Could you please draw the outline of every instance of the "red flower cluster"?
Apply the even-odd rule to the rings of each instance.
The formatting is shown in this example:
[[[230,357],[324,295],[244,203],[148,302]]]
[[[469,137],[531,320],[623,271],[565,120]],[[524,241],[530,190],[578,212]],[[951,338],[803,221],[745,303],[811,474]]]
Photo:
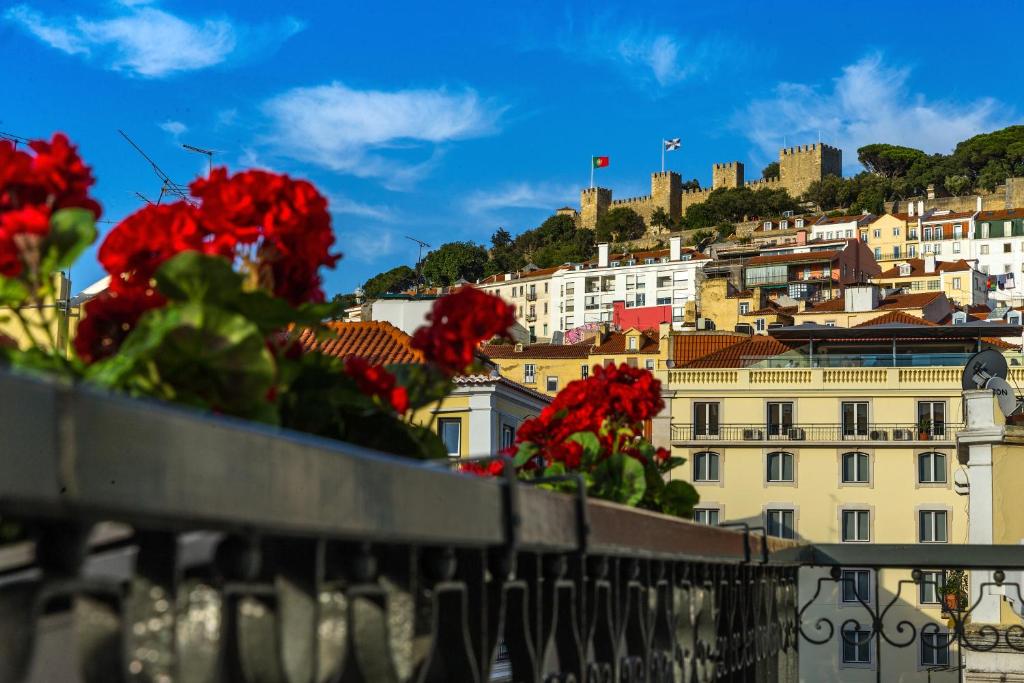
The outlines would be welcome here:
[[[107,290],[84,304],[85,315],[78,327],[74,342],[77,353],[86,363],[92,363],[114,354],[145,311],[163,306],[164,298],[151,290],[130,289],[122,291]]]
[[[453,293],[438,299],[434,304],[428,318],[430,324],[415,330],[411,346],[422,351],[428,361],[432,361],[448,374],[453,375],[463,372],[473,363],[474,353],[479,344],[496,336],[506,335],[515,322],[514,310],[501,299],[472,287],[463,287]]]
[[[185,251],[196,251],[225,258],[249,271],[253,282],[293,304],[324,301],[319,268],[323,266],[333,267],[340,257],[328,252],[334,241],[326,200],[310,183],[263,171],[248,171],[230,176],[223,167],[191,185],[192,194],[202,200],[198,207],[184,201],[163,205],[150,205],[124,219],[107,236],[99,250],[99,260],[111,277],[110,291],[123,295],[115,304],[113,298],[97,298],[88,312],[125,320],[125,306],[134,303],[147,306],[135,312],[128,329],[153,302],[142,294],[152,289],[152,278],[161,265],[174,256]],[[92,336],[77,345],[81,357],[94,360],[110,354],[106,349],[89,345],[114,338]]]
[[[366,395],[379,398],[385,405],[389,405],[400,415],[405,413],[409,406],[408,394],[406,388],[397,384],[395,377],[381,366],[371,364],[363,358],[354,356],[346,359],[345,364],[345,369],[348,375],[354,379],[360,391]]]
[[[539,454],[547,463],[562,462],[569,470],[580,467],[583,450],[579,443],[566,439],[577,432],[592,432],[600,438],[603,455],[610,455],[616,448],[642,460],[645,459],[627,443],[616,443],[618,427],[631,427],[636,434],[640,431],[643,422],[656,416],[665,406],[660,392],[660,383],[649,371],[624,365],[618,366],[595,366],[591,377],[570,382],[537,417],[522,423],[517,434],[517,444],[529,442],[539,447]],[[658,449],[656,457],[662,460],[669,456],[667,449]]]
[[[63,208],[86,208],[98,218],[101,212],[99,204],[89,197],[88,192],[94,181],[89,168],[83,163],[76,150],[65,135],[57,133],[49,143],[40,139],[27,144],[30,151],[19,149],[10,141],[0,140],[0,274],[9,277],[19,277],[27,263],[39,253],[33,246],[47,236],[51,214]]]

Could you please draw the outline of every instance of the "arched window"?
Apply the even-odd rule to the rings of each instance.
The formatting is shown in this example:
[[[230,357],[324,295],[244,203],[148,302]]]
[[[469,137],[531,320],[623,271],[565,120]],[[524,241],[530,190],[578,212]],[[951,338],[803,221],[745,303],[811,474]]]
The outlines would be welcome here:
[[[695,454],[693,462],[693,480],[699,482],[715,482],[719,481],[719,476],[720,457],[718,453],[709,451],[706,451]]]
[[[946,483],[947,479],[946,472],[946,455],[938,452],[925,452],[918,455],[918,463],[919,483]]]
[[[767,454],[767,481],[772,482],[790,482],[794,481],[794,469],[795,463],[793,453],[780,451]]]
[[[869,483],[869,458],[868,454],[861,452],[849,452],[842,454],[842,464],[841,481],[844,483]]]

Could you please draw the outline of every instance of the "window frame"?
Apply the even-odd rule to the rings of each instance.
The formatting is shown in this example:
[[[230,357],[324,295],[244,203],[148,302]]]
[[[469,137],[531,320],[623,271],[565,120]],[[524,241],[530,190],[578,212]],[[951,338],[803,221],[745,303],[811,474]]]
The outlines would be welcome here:
[[[445,445],[449,458],[458,458],[462,457],[461,445],[462,445],[462,417],[440,417],[437,422],[438,424],[438,434]],[[449,445],[446,440],[446,427],[452,425],[457,426],[456,439],[456,451],[453,453],[448,447]]]
[[[694,483],[701,483],[720,484],[722,480],[722,463],[721,454],[717,451],[703,450],[693,454],[692,479]],[[714,461],[714,478],[711,478],[711,462]]]
[[[841,663],[848,666],[869,667],[873,665],[874,643],[874,639],[869,628],[861,627],[856,629],[852,628],[842,628],[839,635],[840,657]],[[852,644],[848,642],[843,632],[851,632],[859,634],[856,637],[857,642]],[[857,653],[858,657],[854,659],[847,659],[847,647],[858,648]],[[862,659],[859,656],[860,648],[866,648],[866,657]],[[864,640],[862,643],[860,634],[864,634]]]
[[[769,484],[791,484],[796,482],[796,456],[792,451],[775,450],[765,454],[765,481]],[[785,478],[787,459],[789,466],[789,479]],[[777,463],[777,472],[773,472],[773,464]],[[772,477],[777,474],[777,478]],[[775,456],[774,462],[772,457]]]
[[[717,401],[694,401],[692,410],[693,412],[693,420],[692,424],[694,436],[719,436],[721,424],[721,402]],[[698,411],[704,412],[699,421],[698,417]],[[698,425],[702,423],[703,430],[699,431]],[[715,414],[712,426],[712,412]]]
[[[558,377],[551,375],[546,376],[546,381],[545,385],[546,391],[552,392],[558,392]],[[552,381],[554,384],[554,388],[552,388]]]
[[[865,451],[852,450],[840,452],[840,485],[871,485],[871,455]],[[863,480],[856,479],[850,480],[846,480],[846,462],[847,456],[863,456],[864,468],[865,471]],[[853,471],[854,475],[860,474],[859,457],[855,457],[854,462]]]
[[[536,384],[537,370],[536,364],[532,363],[525,363],[523,369],[524,384]]]
[[[949,543],[949,527],[950,517],[949,510],[944,508],[919,508],[917,511],[917,529],[918,543],[925,544],[945,544]],[[926,517],[931,517],[930,527],[932,534],[932,538],[925,538],[925,523]],[[942,522],[941,529],[942,529],[941,540],[937,540],[939,526],[938,522],[940,514]]]
[[[867,436],[870,429],[870,401],[865,401],[858,400],[854,401],[840,401],[840,417],[841,435],[843,438],[850,437]],[[853,431],[848,432],[845,419],[847,405],[858,406],[863,406],[863,430],[860,432],[859,422],[857,414],[860,411],[855,408],[853,414]]]
[[[853,568],[851,569],[842,569],[839,581],[839,601],[840,605],[860,605],[864,604],[873,605],[872,594],[872,590],[873,572],[869,569],[861,569]],[[854,574],[858,576],[866,577],[866,587],[865,591],[866,595],[862,595],[860,599],[855,594],[849,597],[847,594],[847,588],[849,584],[846,580],[847,574]],[[858,584],[854,593],[860,593]]]
[[[795,421],[795,402],[791,401],[766,401],[766,416],[765,420],[766,432],[769,437],[775,436],[784,437],[788,435],[788,430],[794,427]],[[776,409],[778,419],[773,422],[773,409]]]
[[[721,522],[721,508],[715,507],[695,507],[693,521],[699,524],[704,524],[710,526],[718,526]],[[714,523],[710,522],[710,517],[712,514],[716,517]],[[705,520],[698,519],[700,518],[702,512],[706,518]]]
[[[945,584],[946,579],[944,570],[924,570],[922,574],[921,582],[918,586],[918,602],[919,606],[934,605],[943,605],[943,597],[941,589]],[[925,592],[930,586],[934,593],[934,600],[926,599]],[[929,575],[935,575],[937,579],[933,582],[928,579]]]
[[[948,667],[950,663],[951,635],[948,631],[930,631],[920,633],[921,639],[920,643],[919,658],[920,666],[925,667],[934,667],[943,666]],[[934,641],[941,637],[944,641],[944,646],[938,646]],[[930,653],[934,659],[933,661],[926,661],[926,653]],[[932,640],[934,644],[926,644],[926,638]],[[942,653],[942,657],[938,656]]]
[[[840,509],[840,541],[843,543],[870,543],[872,540],[872,512],[869,508],[851,507]],[[847,531],[846,516],[849,514],[854,515],[853,519],[856,533],[854,538],[846,538],[846,529]],[[866,531],[865,538],[860,538],[861,527],[860,516],[862,512],[866,517]]]
[[[948,483],[949,479],[948,474],[948,466],[949,458],[947,454],[940,451],[931,450],[916,453],[915,460],[917,483],[920,486],[940,486],[945,487]],[[927,468],[932,478],[926,480],[921,477],[923,471],[922,468],[926,457],[930,461]],[[936,465],[936,456],[940,456],[942,459],[941,469]],[[936,478],[936,474],[941,472],[941,480]]]
[[[796,527],[796,510],[791,507],[766,507],[763,512],[765,533],[771,536],[784,539],[795,540],[797,536]],[[777,524],[778,530],[783,533],[772,533],[773,524],[772,517],[778,513],[779,517]],[[788,513],[791,521],[790,525],[786,527],[785,518]],[[789,535],[785,534],[788,527]]]

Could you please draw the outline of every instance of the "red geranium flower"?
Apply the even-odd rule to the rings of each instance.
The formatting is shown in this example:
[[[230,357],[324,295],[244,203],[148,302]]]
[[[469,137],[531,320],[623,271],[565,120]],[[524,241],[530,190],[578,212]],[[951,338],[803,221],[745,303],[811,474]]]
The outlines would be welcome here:
[[[461,373],[473,362],[475,350],[480,343],[496,336],[506,335],[515,322],[514,310],[501,299],[472,287],[463,287],[455,292],[436,300],[427,318],[430,324],[421,327],[415,331],[412,342],[413,347],[422,351],[427,359],[433,362],[449,375]]]
[[[405,413],[409,407],[407,390],[404,386],[398,385],[395,377],[382,366],[371,364],[363,358],[354,356],[346,359],[345,364],[345,370],[355,381],[360,391],[365,395],[377,398],[400,414]]]
[[[163,305],[164,301],[160,295],[150,290],[137,290],[114,291],[108,290],[87,302],[84,306],[84,316],[78,327],[74,341],[74,345],[79,357],[87,363],[93,363],[115,353],[141,317],[146,311]]]

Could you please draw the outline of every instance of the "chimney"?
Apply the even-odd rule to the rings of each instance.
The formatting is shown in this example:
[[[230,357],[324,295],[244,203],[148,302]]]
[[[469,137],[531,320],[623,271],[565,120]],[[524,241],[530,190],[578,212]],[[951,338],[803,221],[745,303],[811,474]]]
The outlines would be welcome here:
[[[924,261],[924,268],[926,273],[934,273],[936,268],[936,260],[934,254],[926,254]]]
[[[512,278],[512,274],[510,273],[505,273],[504,276],[504,280],[506,281],[510,281]]]
[[[926,188],[926,195],[928,199],[935,199],[935,188],[934,184],[928,184]]]
[[[922,200],[918,200],[917,205],[917,214],[920,216],[924,214],[924,201]]]
[[[976,195],[976,211],[980,212],[981,210],[982,212],[982,198],[979,194],[977,197]]]
[[[602,243],[598,245],[598,267],[608,267],[609,263],[609,243]]]
[[[673,262],[681,260],[681,254],[682,240],[681,236],[675,236],[670,238],[669,242],[670,252],[669,260]]]
[[[908,209],[908,213],[909,217],[911,217],[915,216],[915,204],[912,200],[909,204]]]
[[[880,294],[878,286],[870,283],[865,285],[847,286],[843,292],[844,300],[844,308],[846,312],[863,312],[875,310],[878,306],[880,301]]]
[[[796,245],[802,245],[806,244],[807,240],[807,230],[799,230],[796,234]]]

